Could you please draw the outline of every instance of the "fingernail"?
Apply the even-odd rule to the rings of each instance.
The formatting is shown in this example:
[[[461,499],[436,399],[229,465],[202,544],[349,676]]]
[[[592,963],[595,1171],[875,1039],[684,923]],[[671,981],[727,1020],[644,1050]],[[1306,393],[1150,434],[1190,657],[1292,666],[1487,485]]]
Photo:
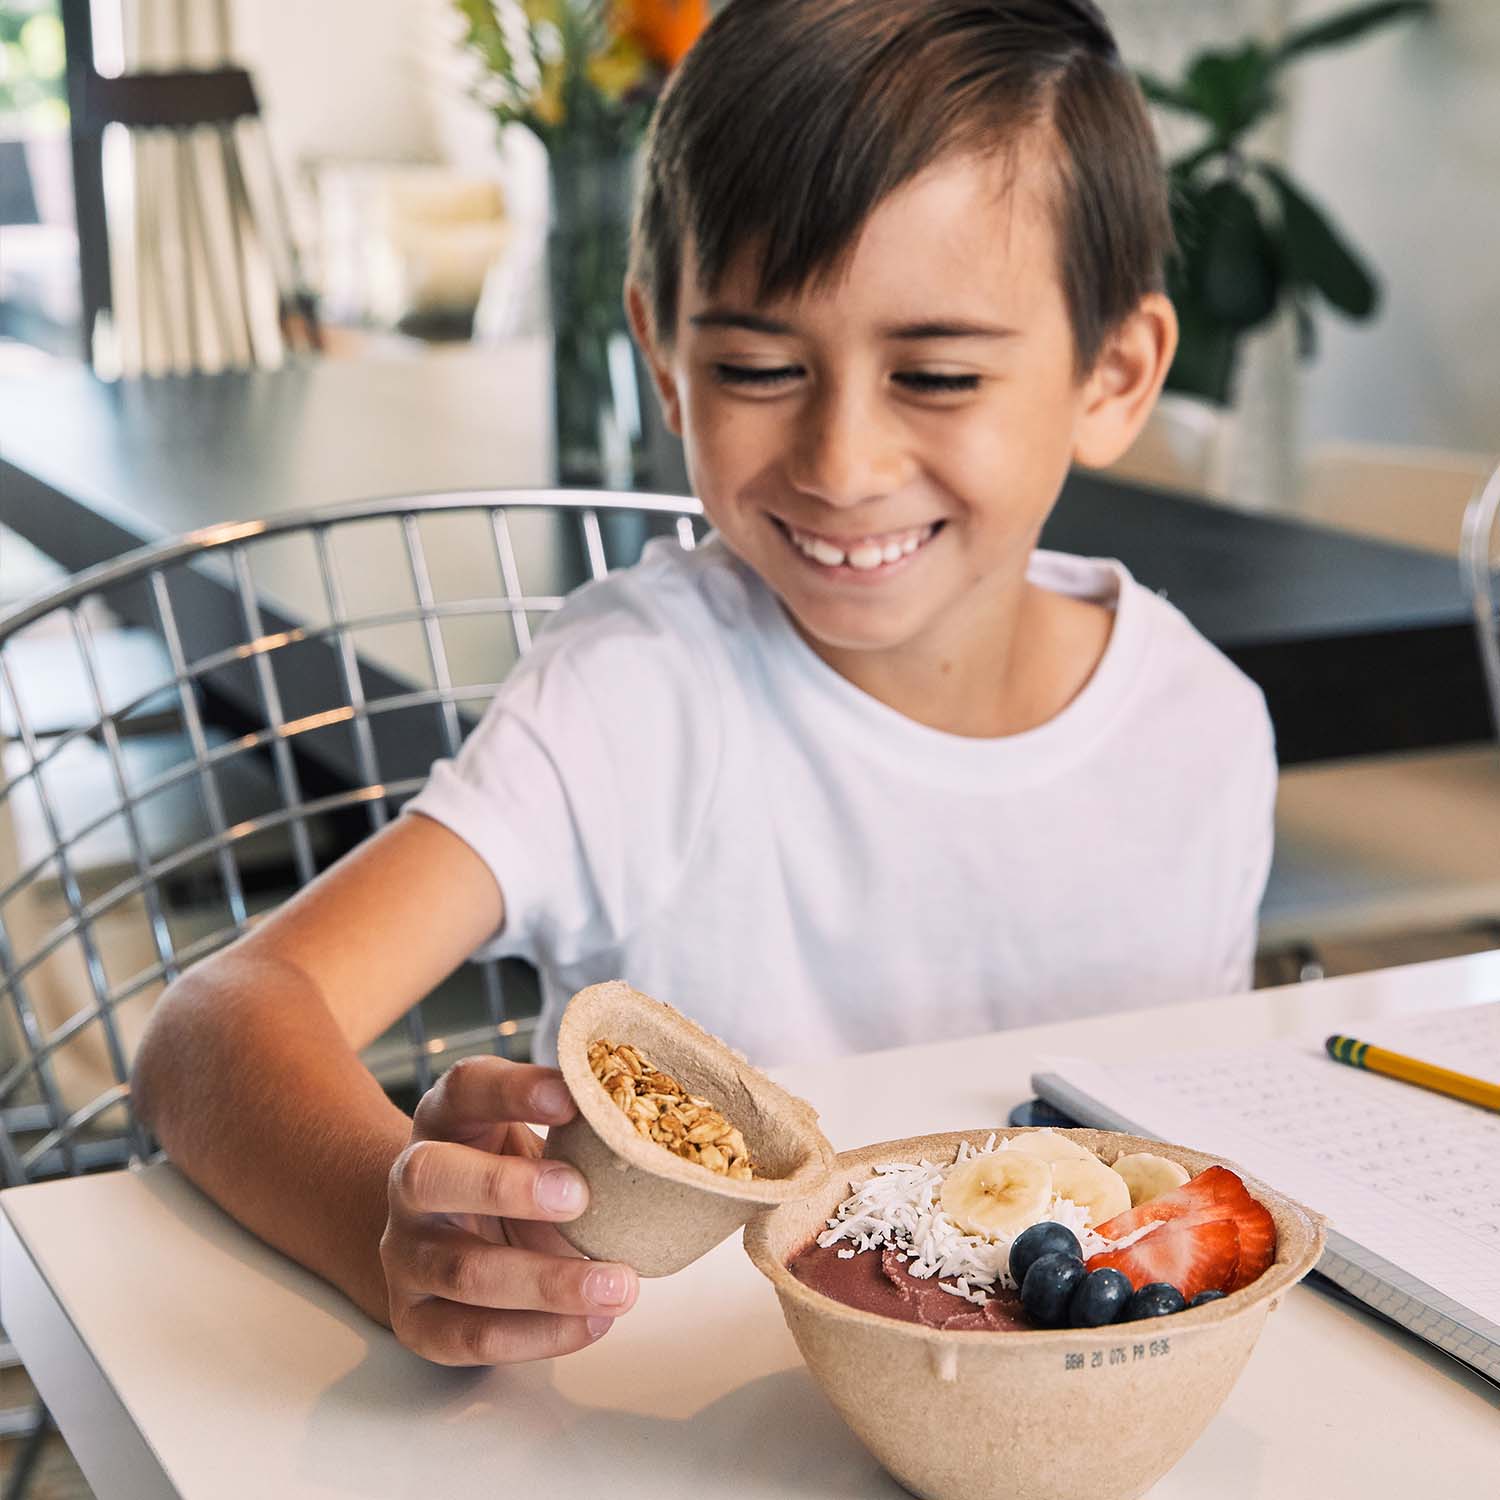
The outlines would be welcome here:
[[[537,1179],[535,1193],[538,1204],[546,1211],[556,1213],[576,1212],[583,1206],[583,1188],[581,1182],[571,1169],[558,1167],[544,1171]]]
[[[596,1340],[602,1337],[613,1325],[615,1319],[607,1317],[592,1317],[585,1320],[590,1339]]]
[[[627,1279],[622,1271],[599,1268],[592,1271],[586,1277],[584,1289],[589,1299],[602,1306],[616,1306],[622,1304],[628,1296]]]
[[[573,1106],[572,1097],[565,1083],[560,1080],[550,1079],[538,1083],[533,1090],[533,1107],[539,1115],[549,1118],[563,1116],[569,1113]]]

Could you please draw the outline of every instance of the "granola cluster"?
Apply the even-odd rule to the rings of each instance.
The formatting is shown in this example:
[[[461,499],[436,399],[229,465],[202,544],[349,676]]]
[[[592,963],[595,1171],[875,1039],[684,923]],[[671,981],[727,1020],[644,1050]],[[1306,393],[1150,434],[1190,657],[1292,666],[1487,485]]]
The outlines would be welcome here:
[[[751,1180],[755,1172],[744,1137],[707,1100],[688,1094],[674,1078],[659,1071],[633,1047],[599,1038],[587,1051],[591,1069],[617,1106],[629,1117],[638,1134],[663,1146],[679,1156],[734,1180]]]

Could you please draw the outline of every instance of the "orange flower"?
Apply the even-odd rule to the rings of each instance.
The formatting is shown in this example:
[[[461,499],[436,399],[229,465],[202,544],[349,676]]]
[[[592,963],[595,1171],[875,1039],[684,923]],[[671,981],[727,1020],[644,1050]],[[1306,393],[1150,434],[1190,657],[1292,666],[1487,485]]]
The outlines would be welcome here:
[[[691,47],[709,20],[708,0],[618,0],[616,25],[621,33],[636,40],[646,53],[668,70],[675,67]]]

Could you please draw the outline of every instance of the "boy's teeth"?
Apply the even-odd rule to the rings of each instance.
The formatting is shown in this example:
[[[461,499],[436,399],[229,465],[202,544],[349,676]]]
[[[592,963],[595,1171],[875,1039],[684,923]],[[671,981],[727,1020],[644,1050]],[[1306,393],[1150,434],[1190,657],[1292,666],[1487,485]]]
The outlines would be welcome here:
[[[891,564],[916,551],[931,534],[934,527],[929,526],[916,531],[884,541],[873,539],[862,540],[847,551],[822,538],[788,528],[795,545],[808,556],[824,566],[835,567],[846,565],[861,571],[872,570],[884,564]]]

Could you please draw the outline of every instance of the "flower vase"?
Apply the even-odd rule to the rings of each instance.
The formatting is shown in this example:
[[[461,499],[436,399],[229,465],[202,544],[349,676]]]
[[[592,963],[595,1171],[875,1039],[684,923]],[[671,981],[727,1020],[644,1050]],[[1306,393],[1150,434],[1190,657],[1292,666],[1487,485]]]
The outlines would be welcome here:
[[[635,160],[633,154],[602,154],[577,147],[549,149],[551,208],[548,241],[549,288],[554,352],[553,381],[556,469],[560,486],[636,490],[644,480],[645,462],[641,381],[623,304]]]

